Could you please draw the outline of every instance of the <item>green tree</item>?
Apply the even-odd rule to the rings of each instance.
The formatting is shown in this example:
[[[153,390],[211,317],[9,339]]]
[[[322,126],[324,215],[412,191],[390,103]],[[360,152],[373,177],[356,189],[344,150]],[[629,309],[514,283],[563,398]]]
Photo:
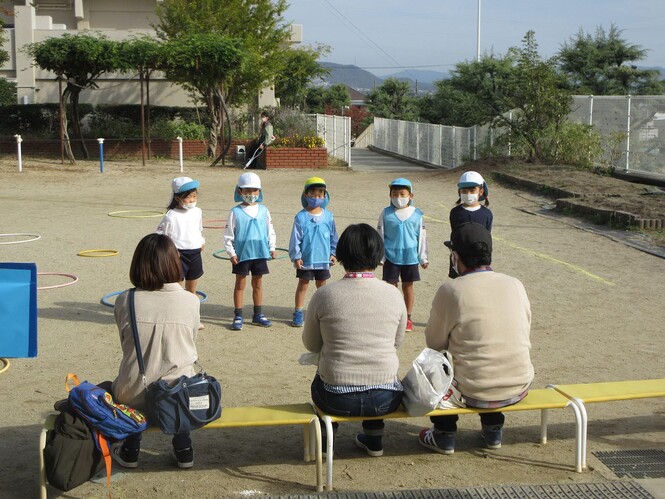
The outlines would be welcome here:
[[[323,101],[325,111],[333,114],[342,115],[344,108],[350,106],[350,97],[347,86],[342,83],[329,86],[324,93]]]
[[[612,23],[608,32],[601,27],[597,28],[595,34],[585,33],[582,29],[573,37],[563,44],[558,54],[560,62],[560,70],[566,75],[568,84],[574,93],[599,95],[660,94],[664,92],[665,88],[657,70],[639,69],[633,64],[646,58],[647,50],[638,45],[630,43],[621,36],[623,31]]]
[[[133,70],[138,71],[140,82],[141,104],[141,127],[143,159],[145,165],[146,116],[147,118],[147,127],[148,143],[150,143],[150,132],[151,128],[150,119],[150,88],[149,84],[151,74],[157,70],[164,69],[166,65],[166,57],[162,43],[149,36],[131,39],[122,43],[120,49],[127,66]],[[144,86],[147,98],[144,103]],[[148,157],[150,157],[150,149],[148,146]]]
[[[509,131],[508,136],[513,144],[522,147],[524,156],[528,159],[550,161],[558,157],[558,149],[561,145],[562,131],[572,104],[572,97],[564,87],[563,77],[557,72],[557,59],[542,60],[538,53],[538,48],[534,31],[529,31],[523,39],[522,48],[510,48],[510,55],[516,62],[513,70],[504,83],[495,93],[497,110],[512,109],[512,114],[503,113],[496,116],[496,123],[507,127]]]
[[[312,86],[307,88],[306,92],[305,105],[304,109],[306,112],[324,114],[325,108],[326,88],[322,86]]]
[[[86,159],[90,156],[83,140],[80,120],[79,107],[80,96],[81,92],[87,89],[97,88],[96,81],[102,74],[126,69],[126,64],[120,55],[119,42],[112,41],[101,35],[96,36],[86,33],[75,35],[65,34],[61,37],[51,38],[27,46],[27,52],[34,60],[36,65],[43,69],[55,73],[57,78],[65,79],[66,85],[61,97],[64,102],[69,102],[70,108],[65,115],[64,132],[66,140],[65,147],[68,157],[71,162],[75,161],[70,142],[67,124],[67,113],[72,112],[72,125],[75,137],[80,140],[81,149]]]
[[[4,65],[5,63],[9,61],[10,57],[9,53],[5,50],[1,48],[7,40],[6,39],[4,29],[0,24],[0,66]],[[7,16],[13,16],[13,12],[2,6],[0,6],[0,13],[1,13]]]
[[[318,45],[314,47],[306,46],[286,49],[281,54],[281,68],[275,79],[275,86],[276,96],[280,98],[281,105],[289,107],[297,107],[304,110],[306,106],[307,88],[311,81],[329,73],[317,60],[329,50],[326,46]]]
[[[3,106],[16,104],[17,100],[17,90],[16,83],[8,81],[6,78],[0,78],[0,106]]]
[[[223,85],[219,86],[220,96],[205,103],[213,105],[218,101],[227,106],[246,103],[253,103],[260,89],[273,82],[280,69],[281,60],[280,55],[290,36],[290,25],[281,17],[288,6],[285,0],[165,0],[156,9],[158,20],[155,26],[158,37],[164,40],[176,40],[181,37],[193,34],[216,34],[227,38],[241,41],[244,51],[243,64],[236,68],[232,75],[227,74]],[[211,123],[211,139],[226,135],[222,129],[224,121]],[[230,143],[230,135],[228,142],[222,149],[222,159]],[[214,151],[215,145],[209,145],[209,152]],[[214,109],[212,114],[219,114]]]
[[[165,68],[167,77],[188,89],[196,91],[207,107],[207,112],[211,123],[208,147],[208,157],[215,157],[215,152],[218,141],[218,135],[225,112],[228,120],[228,103],[225,101],[227,82],[232,79],[236,71],[242,67],[244,54],[241,41],[224,37],[216,33],[192,33],[166,42],[164,52],[166,56]]]
[[[370,91],[367,97],[367,104],[371,113],[376,116],[390,119],[407,120],[415,120],[418,116],[418,110],[415,97],[411,93],[409,83],[395,78],[389,78],[383,82],[380,86]]]

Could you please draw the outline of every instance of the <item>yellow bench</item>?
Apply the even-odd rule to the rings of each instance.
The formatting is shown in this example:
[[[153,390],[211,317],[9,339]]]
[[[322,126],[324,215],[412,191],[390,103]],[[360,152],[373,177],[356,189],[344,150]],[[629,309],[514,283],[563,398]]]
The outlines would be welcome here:
[[[582,472],[583,464],[583,445],[585,439],[582,413],[578,405],[568,398],[551,388],[530,390],[527,396],[516,404],[500,408],[492,409],[459,408],[433,411],[425,415],[425,417],[442,415],[463,414],[474,414],[494,412],[507,412],[537,410],[541,410],[541,444],[546,444],[547,437],[548,410],[570,407],[574,413],[576,426],[576,449],[575,468],[577,472]],[[405,411],[398,411],[378,417],[353,417],[329,415],[317,409],[319,416],[325,424],[327,441],[326,458],[326,490],[332,491],[333,485],[333,422],[354,422],[371,419],[392,419],[413,417]]]
[[[665,396],[665,379],[651,379],[647,380],[639,380],[612,382],[605,382],[578,384],[556,385],[552,384],[548,386],[565,396],[578,406],[582,417],[583,432],[582,451],[582,467],[586,469],[587,441],[587,415],[585,404],[592,403],[663,397]]]
[[[266,406],[224,407],[221,418],[207,425],[201,429],[213,429],[247,427],[297,425],[302,425],[304,432],[304,458],[305,462],[316,461],[316,488],[318,493],[323,490],[322,477],[321,427],[316,413],[310,403]],[[45,465],[43,455],[43,450],[46,444],[46,432],[54,427],[55,418],[58,414],[50,414],[46,419],[40,435],[40,494],[42,499],[47,499]],[[152,427],[147,431],[160,431],[156,428]]]

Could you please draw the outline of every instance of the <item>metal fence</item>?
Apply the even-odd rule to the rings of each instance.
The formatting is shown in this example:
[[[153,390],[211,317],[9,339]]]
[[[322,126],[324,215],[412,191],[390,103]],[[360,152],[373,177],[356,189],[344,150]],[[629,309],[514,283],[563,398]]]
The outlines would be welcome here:
[[[611,165],[617,170],[665,175],[665,96],[632,96],[574,96],[572,111],[568,118],[573,122],[593,125],[603,138],[603,161]]]
[[[309,116],[315,123],[318,136],[322,137],[328,151],[328,155],[337,158],[350,166],[351,162],[351,121],[350,117],[328,115],[314,114]]]
[[[600,133],[603,143],[603,162],[612,165],[616,170],[665,175],[665,96],[574,96],[572,109],[568,119],[573,122],[591,125]],[[493,147],[494,139],[503,132],[486,126],[466,128],[374,118],[374,147],[437,166],[452,168],[462,165],[464,161],[478,157],[483,148]],[[504,154],[511,156],[509,143]]]
[[[482,136],[473,128],[459,127],[412,122],[379,118],[374,118],[374,147],[437,166],[452,168],[462,165],[464,161],[474,157],[477,149],[477,140]]]

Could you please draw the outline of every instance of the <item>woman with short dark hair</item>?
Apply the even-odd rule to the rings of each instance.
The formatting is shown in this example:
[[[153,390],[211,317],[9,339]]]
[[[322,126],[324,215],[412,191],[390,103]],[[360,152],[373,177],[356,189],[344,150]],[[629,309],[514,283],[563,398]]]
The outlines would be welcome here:
[[[198,357],[195,341],[200,317],[200,303],[198,298],[181,287],[181,268],[180,257],[174,243],[167,235],[149,234],[139,242],[133,256],[130,268],[130,281],[136,286],[135,299],[135,312],[139,338],[145,365],[145,384],[140,374],[136,354],[129,304],[129,294],[127,290],[116,298],[114,314],[119,331],[123,355],[118,374],[112,386],[113,397],[116,401],[144,411],[145,405],[145,386],[160,379],[172,381],[183,375],[192,377],[196,372],[194,365]],[[122,445],[113,448],[111,457],[123,467],[137,468],[141,438],[139,434],[128,437]],[[189,433],[174,435],[172,442],[178,467],[189,468],[193,466],[193,450]]]
[[[384,247],[380,236],[374,228],[364,223],[348,226],[340,237],[337,248],[337,257],[346,271],[343,279],[320,288],[314,294],[308,307],[303,334],[303,343],[310,352],[319,354],[318,370],[311,387],[313,403],[325,413],[336,415],[376,417],[395,411],[401,403],[402,388],[398,374],[399,364],[397,350],[403,341],[407,318],[406,308],[400,292],[393,286],[374,277],[374,271],[383,257]],[[383,419],[363,420],[363,432],[355,436],[356,445],[375,458],[383,454]]]

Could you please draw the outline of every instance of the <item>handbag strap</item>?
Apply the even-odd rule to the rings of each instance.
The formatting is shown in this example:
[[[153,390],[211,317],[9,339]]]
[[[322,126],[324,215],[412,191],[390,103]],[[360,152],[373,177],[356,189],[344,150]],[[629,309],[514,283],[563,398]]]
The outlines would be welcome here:
[[[144,386],[146,386],[145,368],[138,331],[135,309],[135,294],[136,288],[131,288],[129,291],[129,308],[131,324],[137,360],[139,365],[139,372],[143,380]]]

